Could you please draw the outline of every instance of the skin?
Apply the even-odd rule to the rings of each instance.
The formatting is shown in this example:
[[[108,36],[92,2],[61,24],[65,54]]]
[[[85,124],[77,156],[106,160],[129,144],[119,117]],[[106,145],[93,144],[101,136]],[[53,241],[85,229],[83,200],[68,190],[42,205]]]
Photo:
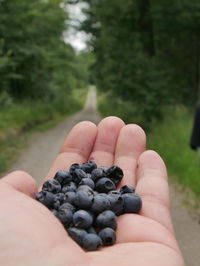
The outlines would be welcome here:
[[[123,121],[116,117],[107,117],[100,122],[98,126],[86,121],[76,125],[68,135],[54,163],[45,179],[52,178],[58,169],[68,169],[73,162],[82,163],[90,159],[96,160],[98,166],[115,164],[123,169],[125,176],[121,185],[128,184],[136,186],[136,192],[142,196],[143,205],[140,214],[126,214],[118,217],[117,241],[115,245],[103,248],[94,252],[85,252],[69,237],[61,224],[51,213],[48,209],[34,199],[34,194],[38,189],[33,178],[25,172],[17,171],[11,173],[0,180],[0,265],[9,266],[13,265],[18,266],[41,265],[45,266],[78,265],[90,265],[94,266],[107,265],[166,266],[183,266],[184,262],[174,234],[171,218],[166,166],[160,156],[154,151],[146,150],[145,145],[146,139],[144,131],[138,126],[134,124],[125,125]]]

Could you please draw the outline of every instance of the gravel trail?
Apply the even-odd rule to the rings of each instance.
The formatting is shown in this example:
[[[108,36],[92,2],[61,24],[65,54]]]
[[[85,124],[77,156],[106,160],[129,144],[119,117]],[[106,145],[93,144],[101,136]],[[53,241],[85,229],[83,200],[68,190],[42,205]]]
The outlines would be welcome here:
[[[29,147],[22,153],[20,157],[11,168],[10,171],[17,170],[22,170],[26,171],[30,174],[40,183],[42,179],[47,173],[58,152],[59,148],[63,142],[67,134],[75,124],[81,121],[88,120],[93,122],[96,124],[100,121],[101,117],[96,108],[96,91],[92,86],[89,91],[85,105],[83,110],[70,117],[69,117],[50,130],[32,135]],[[200,266],[200,226],[196,220],[192,219],[183,203],[182,204],[184,196],[173,186],[171,186],[171,193],[172,213],[176,235],[185,259],[187,266]]]

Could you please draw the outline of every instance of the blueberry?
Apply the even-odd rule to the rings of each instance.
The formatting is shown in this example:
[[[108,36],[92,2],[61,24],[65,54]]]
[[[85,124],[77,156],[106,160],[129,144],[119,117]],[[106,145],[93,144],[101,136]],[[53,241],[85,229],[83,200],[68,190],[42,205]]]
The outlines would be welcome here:
[[[81,185],[77,188],[77,192],[80,191],[85,191],[85,192],[89,194],[87,195],[94,195],[94,191],[93,190],[90,186],[86,185]]]
[[[123,204],[124,201],[122,196],[121,193],[120,193],[116,191],[111,191],[107,196],[108,199],[110,203],[110,210],[114,212],[117,215],[121,215],[123,212],[124,205]]]
[[[54,209],[58,209],[62,204],[64,200],[64,193],[57,193],[57,195],[56,193],[54,197],[54,201],[53,205]]]
[[[73,203],[73,201],[75,197],[76,193],[72,191],[69,191],[65,193],[64,196],[64,201],[63,199],[64,202]]]
[[[63,186],[62,191],[63,193],[70,192],[68,191],[76,192],[77,188],[76,184],[73,182],[71,182]]]
[[[93,218],[91,214],[84,210],[80,210],[76,212],[75,212],[73,216],[73,222],[75,227],[80,227],[78,228],[86,229],[90,228],[93,222]]]
[[[73,181],[77,184],[81,183],[80,182],[83,178],[87,178],[87,175],[83,170],[79,169],[75,169],[73,173]]]
[[[124,210],[123,208],[124,213],[138,213],[140,210],[142,206],[142,201],[139,195],[138,194],[128,193],[124,193],[126,194],[122,194],[122,195],[124,202]]]
[[[54,179],[58,181],[62,186],[70,182],[71,180],[72,182],[72,177],[70,173],[68,172],[70,171],[60,170],[55,174],[55,175]]]
[[[57,180],[53,179],[50,179],[48,180],[43,184],[42,189],[44,191],[48,191],[53,193],[57,193],[61,192],[61,186],[59,182]]]
[[[72,211],[73,214],[76,210],[76,207],[71,204],[67,202],[65,203],[64,203],[60,206],[59,210],[64,209],[68,209]]]
[[[130,193],[135,193],[135,188],[133,186],[127,185],[125,185],[121,187],[120,192],[121,194]]]
[[[80,181],[79,185],[86,185],[92,188],[93,190],[95,186],[93,179],[92,181],[92,179],[87,177],[88,178],[84,178]]]
[[[111,179],[107,178],[101,178],[97,181],[96,185],[95,190],[99,192],[107,193],[112,190],[116,189],[115,185]]]
[[[82,243],[84,236],[88,233],[84,230],[79,228],[73,227],[71,227],[67,229],[67,231],[69,235],[77,244],[82,245]]]
[[[75,170],[78,169],[80,169],[81,165],[77,163],[73,163],[75,164],[72,164],[69,170],[70,174],[73,175]]]
[[[99,231],[99,234],[98,234],[101,239],[104,246],[106,246],[113,245],[116,241],[116,234],[114,230],[111,228],[107,227]]]
[[[116,219],[116,215],[114,214],[115,213],[109,210],[107,210],[99,214],[96,218],[96,225],[98,228],[102,228],[109,227],[115,230],[117,226]]]
[[[97,168],[93,170],[91,174],[91,179],[95,182],[97,182],[97,180],[103,177],[105,177],[104,172],[105,171],[101,168]]]
[[[78,191],[77,192],[75,196],[73,201],[74,205],[78,207],[80,209],[89,209],[91,207],[93,199],[93,195],[91,195],[88,193],[84,191],[80,191],[82,190]]]
[[[115,165],[114,165],[110,167],[109,168],[107,171],[107,175],[115,184],[116,185],[122,180],[123,176],[123,172],[121,168]]]
[[[59,219],[63,224],[66,228],[70,226],[73,220],[73,212],[68,208],[60,208],[58,212],[58,217]]]
[[[54,198],[55,195],[52,193],[47,191],[43,191],[43,190],[41,191],[36,193],[35,198],[35,199],[43,204],[48,208],[51,208],[53,206]]]
[[[101,238],[98,235],[89,233],[85,235],[82,242],[82,246],[85,250],[89,251],[93,251],[98,249],[102,244]]]
[[[93,161],[89,161],[89,162],[82,164],[81,167],[82,170],[87,173],[91,173],[93,170],[97,168],[97,166],[95,162]]]
[[[110,203],[108,199],[106,194],[102,193],[95,195],[93,201],[91,208],[91,212],[92,211],[95,213],[100,213],[104,211],[104,210],[108,210],[110,207]]]

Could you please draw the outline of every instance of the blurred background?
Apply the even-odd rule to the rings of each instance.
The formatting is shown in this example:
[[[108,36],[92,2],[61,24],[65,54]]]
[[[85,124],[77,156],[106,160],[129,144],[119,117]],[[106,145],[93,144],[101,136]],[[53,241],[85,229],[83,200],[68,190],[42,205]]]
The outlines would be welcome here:
[[[32,133],[49,129],[68,116],[81,110],[85,103],[89,85],[96,86],[98,110],[102,116],[117,115],[129,123],[137,123],[143,127],[148,135],[148,147],[158,151],[166,162],[170,174],[171,182],[175,182],[186,196],[193,207],[197,208],[200,197],[200,160],[196,151],[191,149],[190,142],[194,121],[195,108],[200,100],[200,0],[125,0],[30,0],[0,0],[0,173],[7,171],[19,155],[19,151],[27,145],[27,141]]]
[[[9,166],[10,161],[23,142],[13,140],[16,137],[41,125],[45,126],[47,122],[60,120],[64,116],[74,113],[82,108],[89,84],[95,84],[98,91],[98,108],[103,116],[112,115],[118,115],[127,122],[134,122],[140,124],[149,134],[148,146],[157,150],[165,159],[173,176],[186,187],[190,188],[198,198],[200,194],[200,177],[199,159],[196,152],[192,151],[189,146],[193,123],[195,107],[200,98],[200,0],[157,0],[153,1],[147,0],[134,1],[130,0],[87,0],[83,1],[71,0],[0,0],[0,172],[5,171]]]

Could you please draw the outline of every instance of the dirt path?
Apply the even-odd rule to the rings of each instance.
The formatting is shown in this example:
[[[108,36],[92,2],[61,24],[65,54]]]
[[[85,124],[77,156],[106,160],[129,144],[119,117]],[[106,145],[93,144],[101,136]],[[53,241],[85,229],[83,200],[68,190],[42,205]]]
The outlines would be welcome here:
[[[88,95],[84,109],[80,112],[70,117],[63,121],[55,127],[45,132],[34,134],[31,139],[29,148],[24,152],[10,170],[15,170],[19,169],[24,170],[31,174],[37,180],[38,184],[46,174],[51,164],[55,158],[59,148],[61,145],[66,135],[77,122],[85,120],[89,120],[97,124],[100,119],[100,115],[96,110],[96,94],[95,89],[91,88]],[[183,198],[179,191],[175,187],[171,187],[172,214],[173,214],[174,225],[177,237],[185,258],[186,264],[189,266],[200,266],[200,227],[197,221],[193,220],[182,203]]]

